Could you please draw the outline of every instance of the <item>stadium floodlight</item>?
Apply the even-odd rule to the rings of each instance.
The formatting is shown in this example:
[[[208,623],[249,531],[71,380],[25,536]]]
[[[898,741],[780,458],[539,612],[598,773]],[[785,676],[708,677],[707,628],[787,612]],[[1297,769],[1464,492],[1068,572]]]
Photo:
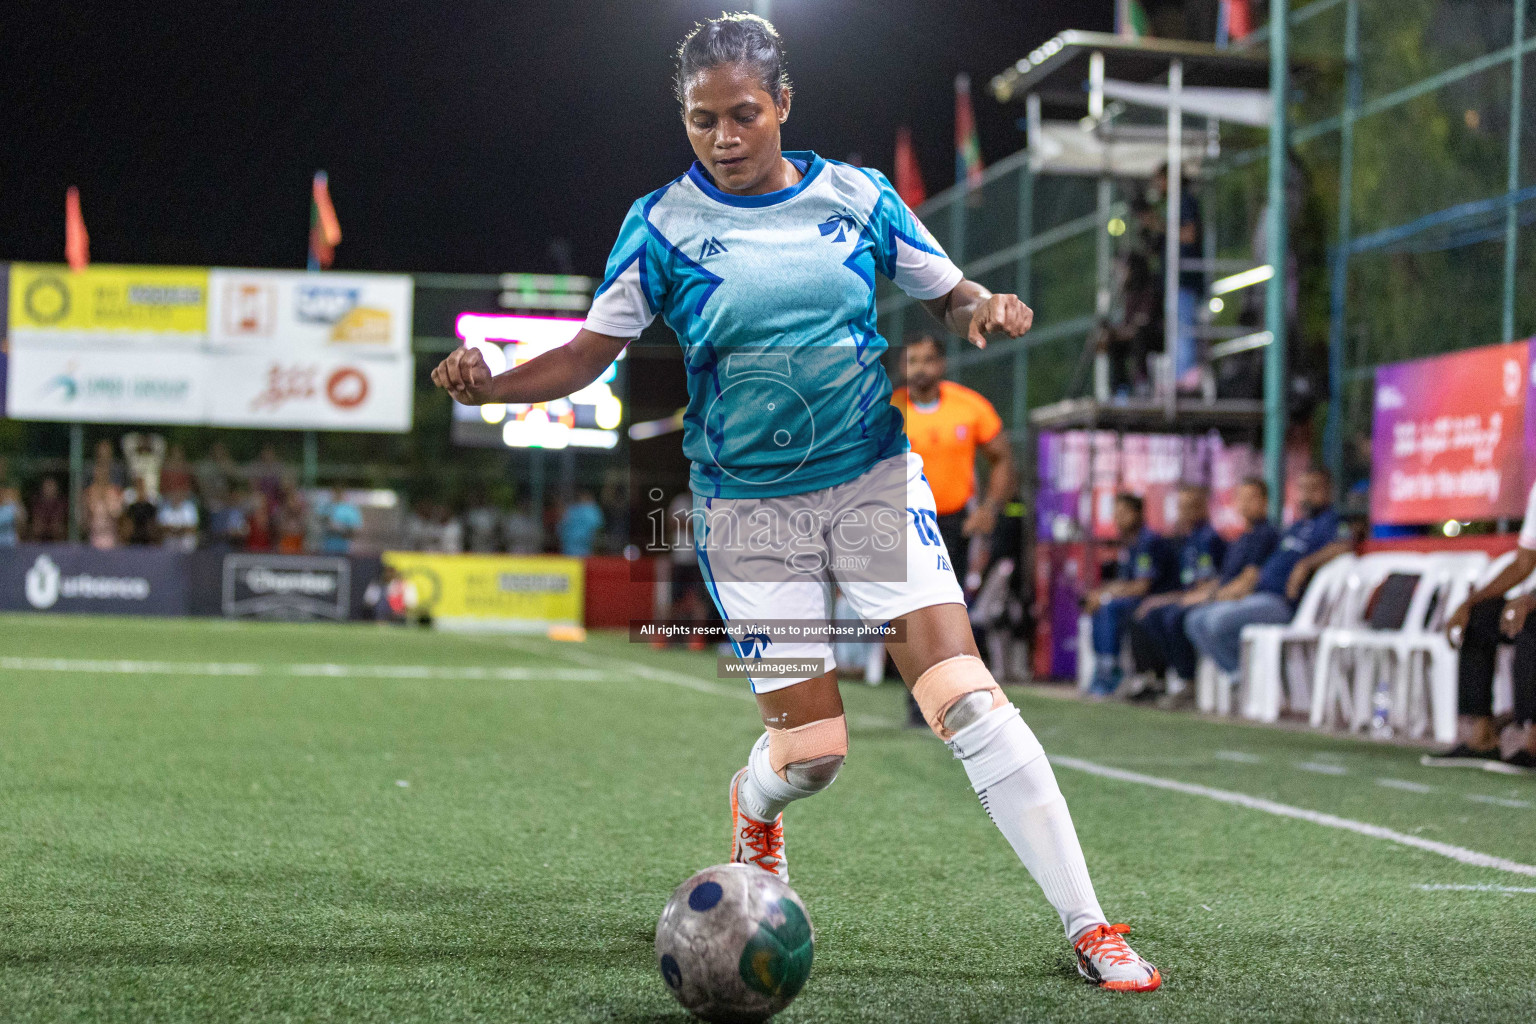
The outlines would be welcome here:
[[[1225,294],[1268,281],[1274,275],[1273,267],[1267,264],[1217,280],[1211,285],[1211,292],[1213,296]]]

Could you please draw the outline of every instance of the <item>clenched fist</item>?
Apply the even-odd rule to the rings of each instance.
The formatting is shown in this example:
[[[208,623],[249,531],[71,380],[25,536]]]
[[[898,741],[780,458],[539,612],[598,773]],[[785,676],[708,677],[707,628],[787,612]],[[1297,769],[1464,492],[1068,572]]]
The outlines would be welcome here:
[[[985,348],[988,333],[1001,333],[1013,338],[1020,337],[1031,328],[1034,312],[1014,294],[992,294],[978,305],[972,315],[967,334],[968,340],[979,348]]]
[[[492,375],[482,353],[477,348],[465,346],[454,350],[432,371],[431,378],[434,384],[446,390],[456,402],[466,405],[480,405],[492,401],[491,389]]]

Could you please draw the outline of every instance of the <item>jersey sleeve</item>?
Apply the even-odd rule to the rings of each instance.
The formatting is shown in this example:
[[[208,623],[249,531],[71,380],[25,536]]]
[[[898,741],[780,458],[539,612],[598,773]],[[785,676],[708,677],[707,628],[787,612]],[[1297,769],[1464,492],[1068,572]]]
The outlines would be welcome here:
[[[628,211],[606,265],[604,279],[595,292],[584,325],[587,330],[613,337],[636,339],[651,323],[660,310],[665,290],[663,264],[658,257],[657,244],[644,216],[644,200],[637,200]]]
[[[876,247],[878,268],[899,288],[914,299],[927,300],[945,295],[963,279],[963,273],[949,258],[940,245],[903,201],[887,179],[878,171],[868,170],[879,191],[879,196],[870,220]]]
[[[985,445],[998,435],[1002,428],[1002,421],[992,404],[982,396],[976,395],[976,410],[975,437],[978,445]]]

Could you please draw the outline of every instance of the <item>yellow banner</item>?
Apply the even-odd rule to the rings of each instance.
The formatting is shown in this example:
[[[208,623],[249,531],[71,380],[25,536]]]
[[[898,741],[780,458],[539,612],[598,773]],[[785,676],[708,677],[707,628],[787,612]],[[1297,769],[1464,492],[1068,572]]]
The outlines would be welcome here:
[[[12,333],[49,332],[100,335],[187,335],[201,337],[207,333],[208,272],[207,268],[94,265],[76,274],[65,265],[15,263],[10,266],[9,322]]]
[[[553,556],[450,555],[420,552],[384,552],[383,562],[415,585],[418,609],[431,615],[435,623],[446,628],[542,631],[551,626],[582,625],[584,569],[581,559]]]

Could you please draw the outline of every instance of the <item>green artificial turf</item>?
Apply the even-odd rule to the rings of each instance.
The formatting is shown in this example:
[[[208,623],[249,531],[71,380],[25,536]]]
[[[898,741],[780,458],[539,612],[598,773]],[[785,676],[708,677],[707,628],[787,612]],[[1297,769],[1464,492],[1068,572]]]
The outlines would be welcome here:
[[[239,625],[216,622],[0,617],[0,1021],[66,1021],[686,1021],[652,966],[651,935],[662,904],[681,879],[727,856],[727,781],[761,728],[740,683],[715,681],[712,656],[652,650],[602,635],[580,644],[355,627]],[[930,734],[903,729],[900,690],[845,685],[853,751],[836,787],[786,813],[792,879],[817,927],[815,969],[784,1022],[1526,1020],[1536,1002],[1536,892],[1420,888],[1453,885],[1536,889],[1536,879],[1257,810],[1057,767],[1106,912],[1133,925],[1132,943],[1165,971],[1164,989],[1146,996],[1103,993],[1079,981],[1057,920],[971,793],[962,769]],[[1270,799],[1521,862],[1536,864],[1536,779],[1421,768],[1413,749],[1016,692],[1014,698],[1050,753]]]

